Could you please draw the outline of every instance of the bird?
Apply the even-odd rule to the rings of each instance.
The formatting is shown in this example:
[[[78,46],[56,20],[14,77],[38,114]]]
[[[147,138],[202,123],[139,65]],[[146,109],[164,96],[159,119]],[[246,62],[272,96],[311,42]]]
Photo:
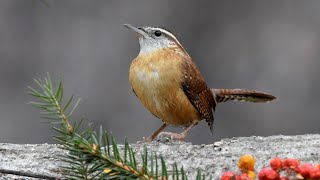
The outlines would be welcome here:
[[[168,30],[164,28],[144,26],[138,27],[128,24],[123,25],[137,34],[140,47],[139,55],[131,62],[129,70],[129,81],[133,91],[145,108],[146,108],[155,116],[164,122],[150,137],[143,139],[147,142],[151,142],[157,137],[166,137],[172,140],[184,141],[191,129],[204,119],[207,123],[212,134],[213,131],[214,115],[216,107],[219,103],[230,101],[259,102],[269,102],[278,98],[270,94],[251,90],[239,89],[217,89],[209,88],[203,76],[185,49],[175,36]],[[185,130],[182,133],[160,132],[169,125],[173,126],[181,127]]]

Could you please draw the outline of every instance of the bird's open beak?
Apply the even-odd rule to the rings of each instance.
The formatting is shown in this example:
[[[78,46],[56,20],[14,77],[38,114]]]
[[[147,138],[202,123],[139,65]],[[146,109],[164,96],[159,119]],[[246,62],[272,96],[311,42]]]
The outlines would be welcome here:
[[[133,31],[137,33],[137,34],[142,36],[146,38],[147,36],[148,38],[148,34],[141,28],[132,26],[133,25],[128,24],[124,24],[124,26]]]

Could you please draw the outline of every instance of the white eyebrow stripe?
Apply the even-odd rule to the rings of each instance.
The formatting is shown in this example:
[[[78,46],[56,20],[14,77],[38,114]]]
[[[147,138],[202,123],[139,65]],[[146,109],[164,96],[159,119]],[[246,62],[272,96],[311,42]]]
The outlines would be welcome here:
[[[158,30],[168,35],[172,38],[181,46],[180,42],[179,42],[175,36],[170,32],[164,29],[160,28],[155,28],[153,29]]]
[[[168,35],[175,40],[176,43],[181,47],[184,52],[188,55],[188,54],[184,48],[174,35],[170,32],[164,29],[160,28],[153,28],[154,30],[158,30]]]

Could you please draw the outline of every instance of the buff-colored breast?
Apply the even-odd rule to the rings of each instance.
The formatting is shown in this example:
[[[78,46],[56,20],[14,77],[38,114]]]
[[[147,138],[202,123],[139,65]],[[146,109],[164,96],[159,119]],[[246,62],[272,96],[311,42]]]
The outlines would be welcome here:
[[[168,124],[179,126],[186,126],[192,123],[193,121],[202,119],[198,111],[194,107],[189,100],[181,88],[181,70],[182,66],[181,66],[183,59],[179,56],[173,57],[174,53],[164,52],[160,50],[147,55],[140,55],[131,63],[129,74],[129,80],[137,96],[145,107],[153,114]]]

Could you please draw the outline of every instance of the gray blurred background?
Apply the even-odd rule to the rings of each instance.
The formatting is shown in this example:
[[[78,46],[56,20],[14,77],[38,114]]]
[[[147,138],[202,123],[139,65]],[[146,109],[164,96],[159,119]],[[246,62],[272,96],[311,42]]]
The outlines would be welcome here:
[[[49,124],[44,123],[39,117],[39,111],[26,103],[32,99],[27,93],[27,86],[33,84],[33,78],[42,78],[48,71],[55,80],[62,78],[67,96],[73,94],[84,99],[75,113],[77,120],[84,116],[95,129],[101,124],[106,130],[111,131],[120,142],[127,136],[130,142],[135,142],[149,135],[161,125],[161,121],[152,116],[140,103],[133,93],[128,81],[128,71],[131,61],[137,56],[139,49],[138,42],[134,34],[121,25],[125,23],[165,27],[173,32],[191,55],[206,79],[209,86],[217,88],[243,88],[260,90],[279,96],[279,100],[268,104],[226,103],[218,106],[215,116],[214,132],[212,136],[204,122],[193,129],[186,140],[196,144],[211,143],[222,138],[238,136],[286,134],[291,135],[311,133],[320,133],[320,118],[319,72],[320,64],[320,1],[308,1],[290,0],[268,1],[251,0],[241,1],[200,1],[188,2],[183,0],[177,1],[168,0],[164,1],[95,1],[17,0],[0,0],[0,142],[23,143],[51,143],[54,132]],[[168,128],[167,131],[181,132],[181,128]]]

